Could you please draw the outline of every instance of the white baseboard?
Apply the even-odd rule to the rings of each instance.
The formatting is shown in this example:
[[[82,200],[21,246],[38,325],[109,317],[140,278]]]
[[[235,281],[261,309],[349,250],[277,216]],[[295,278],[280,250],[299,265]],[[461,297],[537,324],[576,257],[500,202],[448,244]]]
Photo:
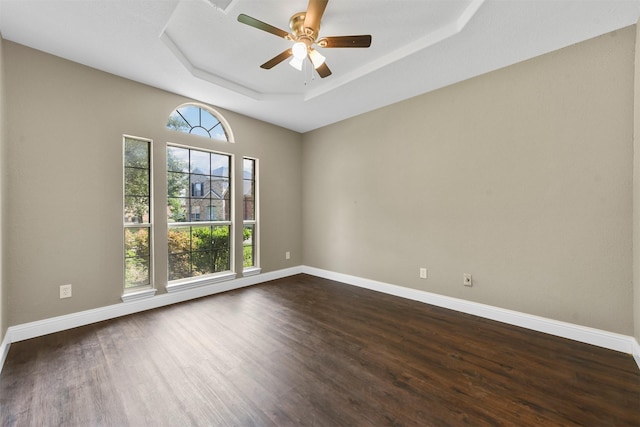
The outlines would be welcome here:
[[[633,353],[632,353],[637,365],[640,369],[640,346],[639,342],[635,339],[633,341]]]
[[[640,349],[636,348],[637,356],[634,351],[634,343],[637,347],[637,342],[633,337],[555,320],[496,307],[414,289],[329,271],[303,265],[303,273],[325,278],[360,287],[385,293],[489,319],[537,331],[634,355],[640,369]]]
[[[4,336],[1,344],[0,345],[0,373],[1,371],[9,351],[11,343],[8,331],[7,331]]]
[[[131,301],[9,327],[0,346],[0,373],[8,353],[11,343],[148,310],[253,285],[302,273],[308,274],[392,295],[470,314],[489,319],[626,353],[632,354],[640,369],[640,346],[635,338],[628,336],[559,321],[432,293],[306,266],[298,266],[291,268],[250,276],[173,293],[167,293],[144,299]]]
[[[9,327],[6,335],[10,342],[16,342],[110,319],[190,300],[257,284],[301,273],[302,267],[294,267],[286,269],[241,278],[185,290],[173,293],[166,293],[149,298],[131,301],[79,312]]]

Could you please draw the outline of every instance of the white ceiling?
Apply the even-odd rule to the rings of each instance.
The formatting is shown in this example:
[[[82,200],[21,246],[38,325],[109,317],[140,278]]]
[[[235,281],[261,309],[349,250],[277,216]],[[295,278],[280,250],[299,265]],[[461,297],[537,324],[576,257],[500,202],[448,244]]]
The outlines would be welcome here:
[[[237,22],[237,15],[243,13],[287,31],[289,19],[294,13],[306,10],[307,0],[0,0],[0,33],[6,39],[130,79],[301,132],[305,132],[548,52],[636,23],[640,14],[640,0],[330,0],[322,20],[320,36],[372,34],[372,46],[367,49],[320,49],[333,73],[323,80],[307,66],[301,73],[284,62],[267,71],[258,66],[289,47],[292,42]]]

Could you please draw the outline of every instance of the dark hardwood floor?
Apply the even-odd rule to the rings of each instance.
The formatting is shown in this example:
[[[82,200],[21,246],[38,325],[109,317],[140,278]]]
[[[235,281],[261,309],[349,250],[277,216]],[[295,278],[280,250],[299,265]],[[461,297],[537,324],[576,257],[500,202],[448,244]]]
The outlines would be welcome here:
[[[260,285],[12,344],[0,380],[0,420],[2,426],[253,426],[498,426],[640,426],[640,371],[631,356],[310,276],[300,275]]]

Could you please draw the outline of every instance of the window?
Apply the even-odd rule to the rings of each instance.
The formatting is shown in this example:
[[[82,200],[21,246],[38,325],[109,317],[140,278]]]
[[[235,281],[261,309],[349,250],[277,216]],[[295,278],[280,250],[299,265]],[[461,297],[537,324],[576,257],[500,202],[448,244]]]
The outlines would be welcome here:
[[[125,136],[123,141],[124,149],[124,258],[125,271],[124,284],[125,291],[146,288],[152,285],[151,226],[151,145],[150,141]]]
[[[221,121],[218,117],[207,109],[197,105],[188,104],[178,108],[169,116],[166,127],[173,130],[225,141],[233,141],[230,137],[230,131],[227,125]]]
[[[256,201],[257,187],[256,170],[257,160],[249,158],[244,158],[243,161],[243,267],[245,275],[259,272],[258,264],[257,241],[257,224]]]
[[[232,267],[233,241],[232,242],[231,175],[232,158],[230,155],[178,146],[167,146],[167,188],[168,254],[168,280],[173,281],[231,271]]]
[[[168,143],[161,148],[161,154],[166,148],[166,170],[157,170],[152,163],[154,142],[148,139],[124,135],[122,140],[123,154],[123,301],[132,301],[152,296],[156,293],[154,277],[167,282],[167,293],[236,278],[236,268],[243,266],[243,273],[247,275],[259,273],[257,244],[256,173],[257,160],[244,158],[243,168],[234,168],[234,155],[207,149],[218,143],[193,139],[197,147]],[[226,121],[207,107],[194,104],[185,104],[174,110],[168,119],[166,127],[173,130],[233,143],[233,137]],[[244,212],[242,229],[234,221],[234,185],[235,179],[242,180],[245,187],[242,203]],[[159,210],[165,199],[154,201],[154,174],[166,197],[166,206]],[[239,249],[241,242],[245,255],[243,263],[236,262]],[[236,207],[240,209],[240,199]]]

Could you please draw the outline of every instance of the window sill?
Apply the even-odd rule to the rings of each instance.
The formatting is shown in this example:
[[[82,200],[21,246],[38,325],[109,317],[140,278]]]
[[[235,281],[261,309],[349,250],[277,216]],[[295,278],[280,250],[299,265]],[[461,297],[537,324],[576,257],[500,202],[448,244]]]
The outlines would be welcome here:
[[[140,300],[150,298],[156,295],[157,289],[153,288],[149,288],[151,289],[146,289],[142,290],[127,292],[122,295],[121,298],[123,302],[128,302]]]
[[[166,287],[167,292],[171,293],[194,288],[218,283],[234,279],[236,278],[236,274],[231,272],[213,276],[209,276],[205,278],[201,278],[195,279],[192,278],[173,282],[168,284]]]
[[[251,268],[244,269],[243,272],[243,277],[251,276],[256,275],[261,273],[261,268],[259,267],[249,267]]]

